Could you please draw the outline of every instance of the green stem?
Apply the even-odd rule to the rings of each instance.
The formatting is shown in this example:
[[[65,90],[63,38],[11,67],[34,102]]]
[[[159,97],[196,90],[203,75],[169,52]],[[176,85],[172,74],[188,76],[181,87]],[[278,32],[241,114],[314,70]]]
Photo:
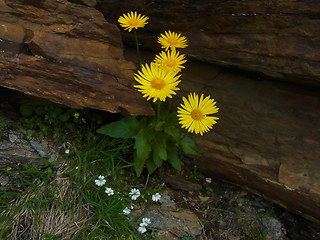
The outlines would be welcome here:
[[[157,122],[161,121],[160,120],[161,108],[161,101],[159,100],[156,102],[157,106]]]
[[[139,69],[141,69],[142,63],[140,55],[138,40],[136,29],[132,29],[134,30],[135,41],[136,45],[137,57],[138,57]]]

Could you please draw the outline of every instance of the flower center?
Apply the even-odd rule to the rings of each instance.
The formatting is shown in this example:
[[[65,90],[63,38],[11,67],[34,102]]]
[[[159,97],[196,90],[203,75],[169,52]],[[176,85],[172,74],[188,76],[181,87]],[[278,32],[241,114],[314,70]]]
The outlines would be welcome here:
[[[159,78],[154,78],[156,79],[152,80],[151,84],[152,88],[154,88],[158,90],[162,89],[165,85],[165,83],[163,79]]]
[[[131,19],[130,21],[129,19],[128,25],[133,26],[137,26],[138,24],[138,20],[136,19]]]
[[[191,117],[195,120],[201,120],[203,116],[201,111],[196,109],[191,112]]]
[[[168,59],[167,58],[166,63],[168,67],[172,67],[175,66],[176,62],[174,59]]]
[[[175,45],[177,43],[177,39],[173,38],[168,38],[168,40],[167,40],[170,45]]]

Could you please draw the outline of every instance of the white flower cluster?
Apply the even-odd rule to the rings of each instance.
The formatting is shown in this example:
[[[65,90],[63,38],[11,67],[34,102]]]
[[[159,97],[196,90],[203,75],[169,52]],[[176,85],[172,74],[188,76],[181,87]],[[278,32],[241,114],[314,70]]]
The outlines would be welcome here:
[[[142,222],[140,223],[138,228],[137,230],[142,234],[146,232],[147,230],[146,226],[147,227],[150,223],[151,225],[151,220],[148,218],[142,218]],[[129,198],[130,196],[131,200],[137,200],[141,195],[140,190],[136,188],[132,188],[129,193]],[[104,176],[100,175],[95,181],[95,184],[99,187],[103,186],[106,184],[106,180]],[[152,201],[156,202],[160,201],[161,197],[162,196],[158,193],[156,193],[152,195]],[[127,207],[122,211],[124,215],[129,215],[134,207],[132,205],[131,207]],[[108,187],[106,187],[105,192],[108,196],[114,195],[114,191],[112,188]]]
[[[105,177],[100,175],[98,178],[98,179],[95,180],[95,184],[100,187],[101,186],[103,186],[106,182]]]
[[[148,218],[142,218],[142,221],[139,225],[138,231],[142,234],[146,232],[147,231],[146,227],[150,224],[151,224],[151,220]]]
[[[132,191],[129,192],[129,196],[130,196],[132,200],[137,200],[137,198],[139,198],[141,194],[139,189],[134,188],[130,190]]]

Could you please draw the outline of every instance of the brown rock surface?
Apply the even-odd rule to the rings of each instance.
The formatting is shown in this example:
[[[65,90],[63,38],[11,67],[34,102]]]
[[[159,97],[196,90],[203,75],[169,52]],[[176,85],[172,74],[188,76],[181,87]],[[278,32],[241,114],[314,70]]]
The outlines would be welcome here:
[[[12,0],[8,1],[0,0],[0,67],[1,71],[0,86],[20,91],[27,94],[47,99],[51,101],[75,108],[85,108],[98,109],[113,112],[127,112],[132,115],[143,114],[152,114],[153,112],[149,105],[133,87],[134,64],[124,60],[120,33],[116,26],[107,22],[101,14],[93,8],[72,3],[65,0],[59,1],[54,0],[34,1]]]
[[[186,51],[189,55],[208,62],[238,67],[252,71],[257,71],[273,77],[286,78],[291,81],[298,80],[306,83],[319,85],[320,81],[320,4],[319,0],[295,1],[284,1],[280,0],[270,1],[249,0],[245,1],[232,0],[226,1],[211,0],[189,1],[184,0],[162,1],[151,1],[139,0],[135,1],[125,0],[117,1],[100,1],[97,6],[104,14],[108,21],[116,23],[118,17],[124,13],[135,10],[150,17],[148,25],[143,30],[139,30],[140,38],[143,46],[158,50],[157,38],[161,32],[168,30],[179,32],[186,36],[189,42],[189,47]],[[133,35],[123,31],[126,42],[133,42]]]
[[[320,152],[320,89],[305,87],[299,85],[251,78],[234,73],[227,72],[209,65],[194,64],[189,61],[189,67],[185,71],[185,84],[180,86],[186,93],[193,91],[202,92],[215,98],[220,109],[218,115],[220,119],[213,131],[203,137],[197,136],[196,139],[204,157],[199,159],[200,169],[212,177],[227,179],[239,185],[244,185],[256,190],[269,199],[298,214],[313,220],[320,221],[320,164],[319,160]]]

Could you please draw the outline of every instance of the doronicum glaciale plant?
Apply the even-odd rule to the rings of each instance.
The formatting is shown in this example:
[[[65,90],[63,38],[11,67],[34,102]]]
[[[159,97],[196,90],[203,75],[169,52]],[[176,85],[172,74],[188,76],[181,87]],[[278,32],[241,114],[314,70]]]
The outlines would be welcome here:
[[[138,84],[133,86],[139,90],[147,100],[153,100],[153,106],[156,112],[155,116],[126,117],[116,122],[109,123],[96,131],[96,132],[117,138],[130,138],[134,139],[134,166],[137,176],[140,176],[144,168],[147,168],[149,174],[153,173],[157,168],[162,166],[163,162],[168,161],[176,170],[181,170],[179,155],[180,148],[184,153],[194,155],[200,155],[197,147],[192,138],[187,135],[183,128],[192,133],[202,134],[210,131],[218,118],[210,115],[217,113],[219,109],[216,107],[214,99],[210,99],[210,96],[199,95],[195,93],[190,93],[187,98],[183,97],[183,102],[176,112],[170,112],[170,107],[166,100],[176,94],[176,91],[181,90],[178,86],[180,82],[181,72],[185,67],[182,65],[186,62],[184,53],[183,55],[175,49],[187,47],[187,39],[180,34],[170,31],[166,32],[158,37],[158,41],[165,50],[159,53],[151,63],[142,65],[140,60],[138,38],[137,39],[136,29],[144,27],[147,23],[148,17],[132,12],[119,17],[119,22],[122,27],[129,31],[133,30],[135,36],[137,52],[140,67],[134,77]]]

